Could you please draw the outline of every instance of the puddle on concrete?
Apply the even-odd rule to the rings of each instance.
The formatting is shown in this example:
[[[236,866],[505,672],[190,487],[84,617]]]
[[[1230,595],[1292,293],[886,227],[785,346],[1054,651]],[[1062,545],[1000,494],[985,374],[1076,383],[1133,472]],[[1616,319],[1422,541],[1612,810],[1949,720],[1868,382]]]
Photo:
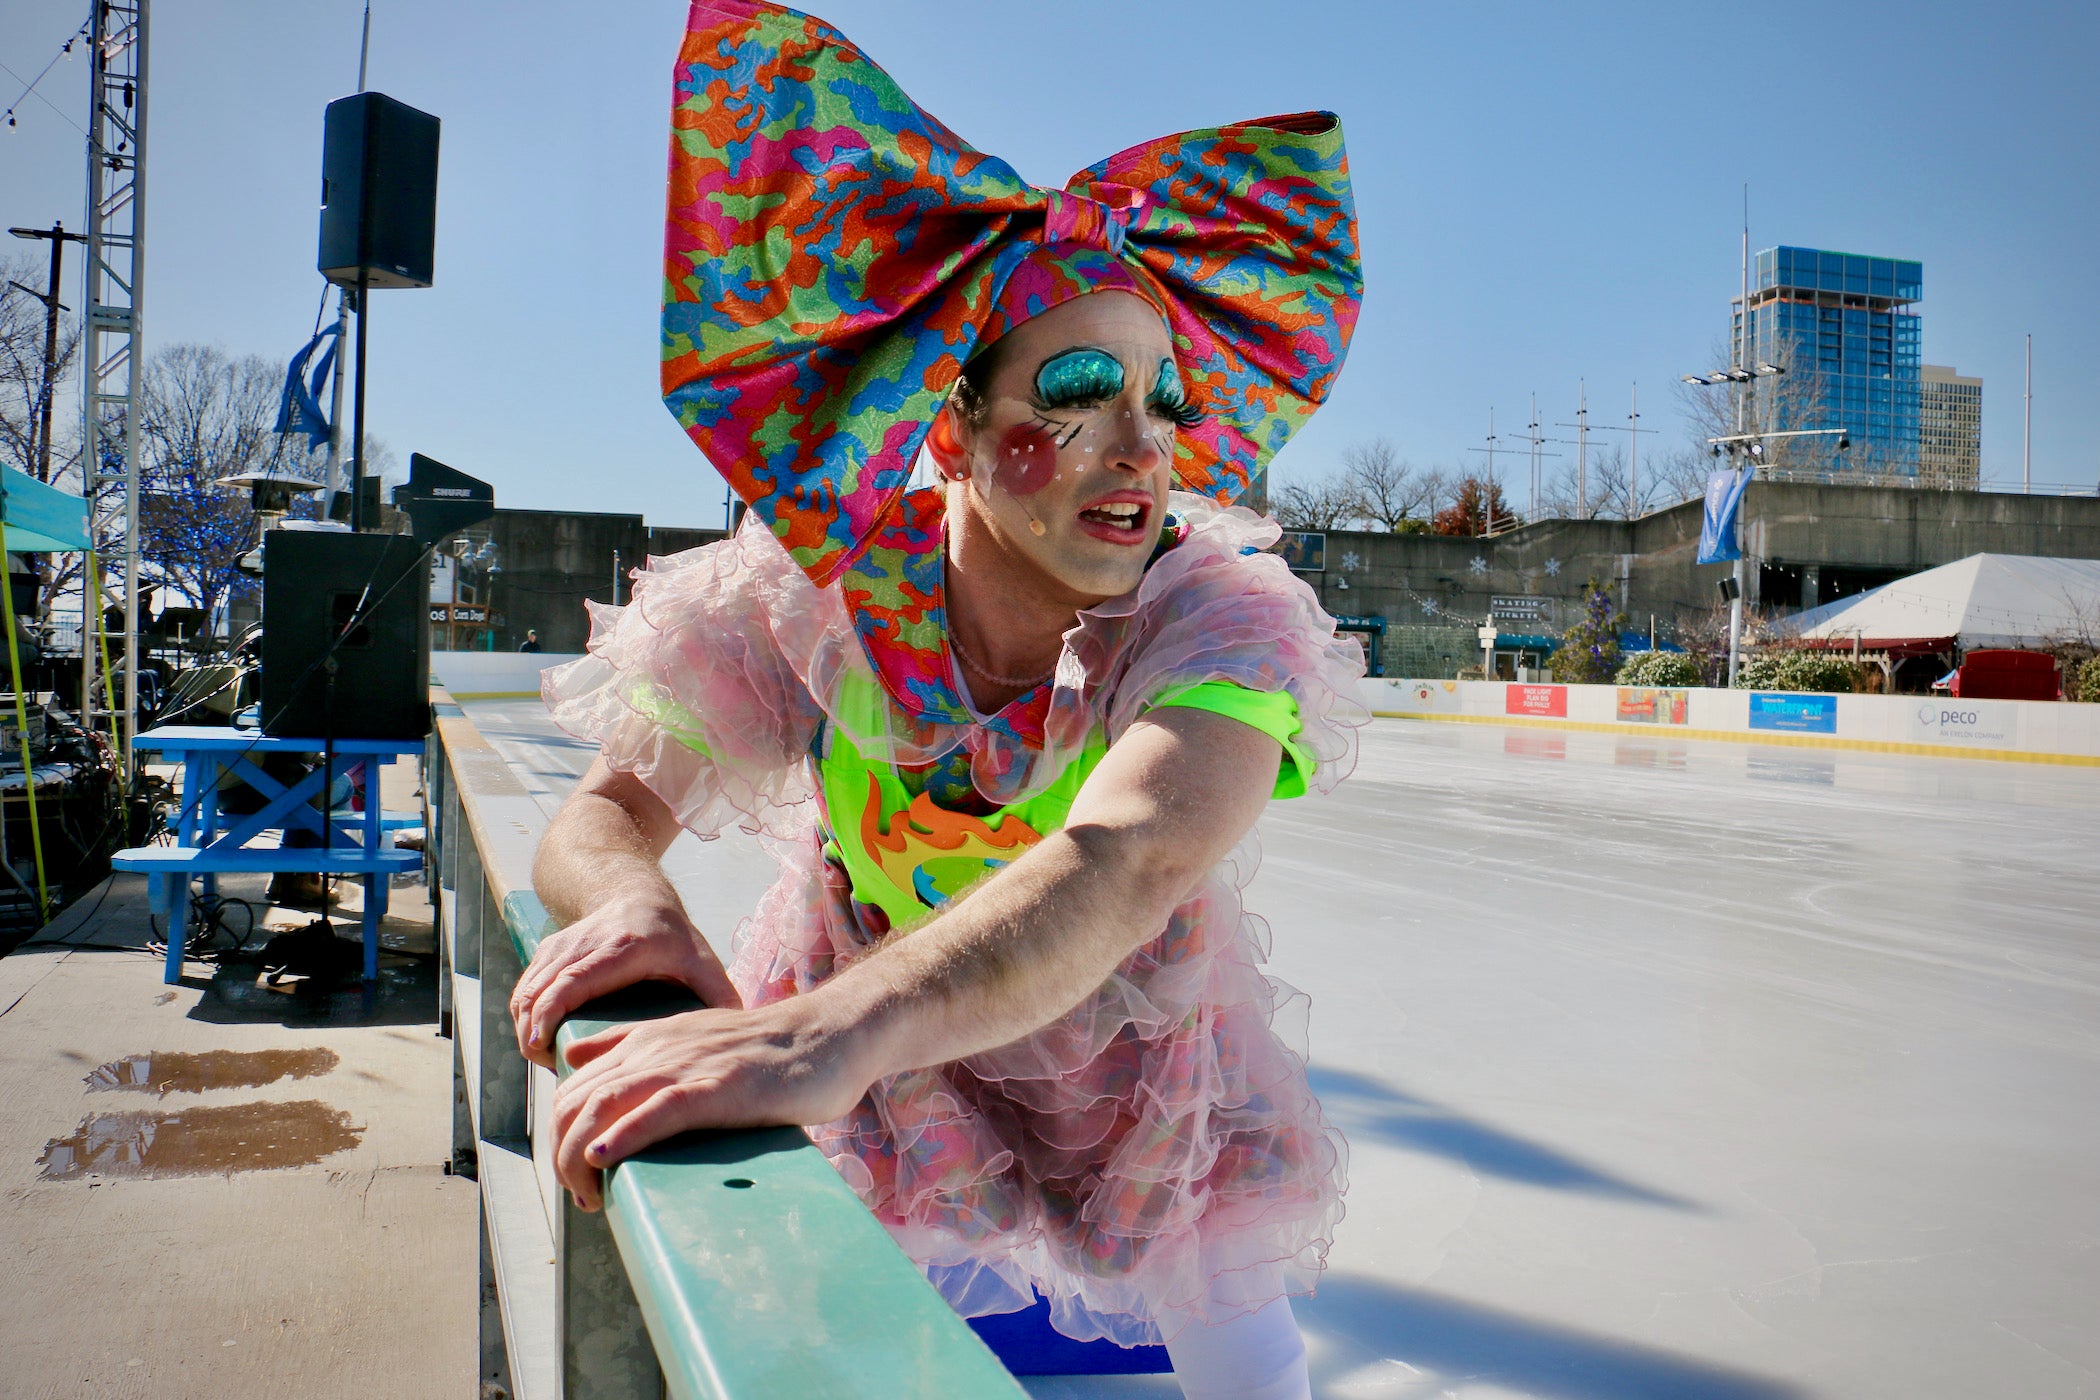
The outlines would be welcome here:
[[[287,1078],[302,1079],[328,1073],[341,1062],[337,1053],[325,1047],[246,1052],[152,1052],[133,1055],[101,1065],[83,1080],[89,1092],[136,1090],[165,1096],[170,1093],[199,1093],[213,1089],[257,1087]]]
[[[73,1136],[49,1141],[38,1161],[42,1180],[70,1180],[92,1175],[155,1178],[223,1174],[240,1171],[307,1166],[358,1144],[363,1130],[352,1125],[348,1114],[316,1100],[192,1108],[169,1112],[120,1112],[93,1114],[83,1120]]]

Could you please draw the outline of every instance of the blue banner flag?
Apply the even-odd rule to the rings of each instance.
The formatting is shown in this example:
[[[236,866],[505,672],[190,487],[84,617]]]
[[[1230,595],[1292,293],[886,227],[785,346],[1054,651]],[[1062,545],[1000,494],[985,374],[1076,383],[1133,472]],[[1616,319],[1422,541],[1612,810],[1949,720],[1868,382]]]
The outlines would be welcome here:
[[[280,402],[280,410],[274,431],[283,434],[303,434],[308,437],[308,451],[317,450],[329,441],[333,430],[319,406],[319,396],[332,371],[336,348],[337,326],[328,326],[316,334],[291,360]],[[309,376],[306,372],[308,364],[325,340],[329,343]]]
[[[1738,517],[1742,498],[1751,475],[1750,471],[1725,468],[1713,473],[1709,478],[1705,492],[1701,534],[1695,562],[1701,564],[1733,561],[1742,558],[1738,536]]]

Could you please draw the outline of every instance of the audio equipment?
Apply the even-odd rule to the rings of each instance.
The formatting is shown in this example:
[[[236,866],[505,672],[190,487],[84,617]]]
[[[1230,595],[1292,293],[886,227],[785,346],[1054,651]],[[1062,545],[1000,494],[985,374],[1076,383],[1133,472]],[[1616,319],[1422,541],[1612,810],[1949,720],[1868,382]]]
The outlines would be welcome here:
[[[368,288],[429,287],[433,282],[435,221],[440,119],[378,93],[365,92],[330,103],[325,111],[322,196],[318,268],[330,282],[355,288],[362,277]]]
[[[264,536],[263,637],[261,675],[261,719],[264,734],[309,737],[412,739],[425,735],[430,727],[428,639],[425,610],[428,588],[427,551],[406,536],[275,529]]]
[[[410,481],[393,489],[392,503],[410,517],[412,537],[420,544],[432,545],[444,537],[486,519],[495,513],[492,486],[420,453],[410,455]]]

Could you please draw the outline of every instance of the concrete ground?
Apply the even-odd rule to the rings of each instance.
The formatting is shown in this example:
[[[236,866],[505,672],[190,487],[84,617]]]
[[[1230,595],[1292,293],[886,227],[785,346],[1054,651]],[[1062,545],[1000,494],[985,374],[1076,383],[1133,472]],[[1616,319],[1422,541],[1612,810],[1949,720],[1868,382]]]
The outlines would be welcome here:
[[[125,874],[0,962],[0,1260],[0,1394],[15,1400],[61,1397],[339,1397],[360,1400],[474,1395],[477,1369],[477,1199],[473,1182],[449,1178],[451,1051],[436,1033],[436,986],[428,905],[415,884],[393,891],[377,991],[294,992],[260,988],[256,963],[190,961],[180,986],[162,985],[160,956],[151,952],[143,879]],[[260,903],[265,876],[226,880],[225,891]],[[311,917],[276,911],[250,944]],[[334,917],[354,924],[357,898]]]
[[[1274,973],[1310,993],[1314,1085],[1353,1146],[1348,1209],[1319,1296],[1299,1303],[1319,1396],[1480,1400],[1848,1400],[2100,1396],[2100,1095],[2100,778],[2090,769],[1382,720],[1367,730],[1359,769],[1333,798],[1275,804],[1261,826],[1266,855],[1249,901],[1274,927]],[[748,841],[678,845],[671,864],[703,927],[727,933],[768,878],[767,862]],[[550,806],[592,755],[550,733],[536,703],[486,702],[468,709]],[[1172,1396],[1165,1380],[1032,1382],[1036,1396]]]

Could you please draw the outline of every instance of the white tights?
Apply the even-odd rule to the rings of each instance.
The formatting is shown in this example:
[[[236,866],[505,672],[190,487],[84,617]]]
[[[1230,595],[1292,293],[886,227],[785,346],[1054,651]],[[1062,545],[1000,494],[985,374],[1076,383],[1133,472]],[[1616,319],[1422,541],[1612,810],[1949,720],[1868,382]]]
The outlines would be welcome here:
[[[1176,1378],[1187,1400],[1311,1400],[1305,1346],[1287,1297],[1279,1297],[1257,1310],[1214,1326],[1191,1320],[1166,1344]]]

